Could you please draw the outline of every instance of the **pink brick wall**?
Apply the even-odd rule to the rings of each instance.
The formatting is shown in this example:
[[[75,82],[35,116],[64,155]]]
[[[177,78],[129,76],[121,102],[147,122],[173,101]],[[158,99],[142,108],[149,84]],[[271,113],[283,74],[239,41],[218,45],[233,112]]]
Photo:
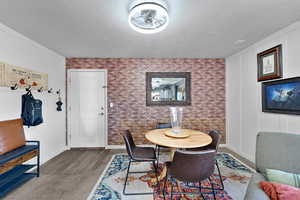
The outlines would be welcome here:
[[[204,132],[214,129],[221,131],[222,135],[222,143],[225,143],[226,132],[225,131],[225,63],[224,59],[131,59],[123,58],[117,59],[83,58],[67,58],[66,63],[67,69],[108,69],[108,103],[114,103],[114,108],[108,108],[108,144],[113,145],[123,144],[122,140],[118,134],[122,131],[129,128],[133,133],[134,137],[138,144],[144,144],[148,143],[143,134],[146,131],[154,128],[157,122],[167,122],[169,118],[169,113],[168,106],[146,106],[145,83],[145,72],[191,72],[192,98],[192,106],[184,106],[184,127],[200,130]]]

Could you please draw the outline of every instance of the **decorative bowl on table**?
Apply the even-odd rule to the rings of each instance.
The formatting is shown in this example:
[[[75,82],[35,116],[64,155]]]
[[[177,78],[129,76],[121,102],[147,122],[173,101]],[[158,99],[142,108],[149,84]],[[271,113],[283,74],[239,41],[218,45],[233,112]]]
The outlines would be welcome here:
[[[170,137],[177,138],[186,138],[190,136],[190,134],[183,129],[180,130],[180,133],[174,133],[172,129],[168,129],[170,130],[166,130],[164,133],[165,135]]]

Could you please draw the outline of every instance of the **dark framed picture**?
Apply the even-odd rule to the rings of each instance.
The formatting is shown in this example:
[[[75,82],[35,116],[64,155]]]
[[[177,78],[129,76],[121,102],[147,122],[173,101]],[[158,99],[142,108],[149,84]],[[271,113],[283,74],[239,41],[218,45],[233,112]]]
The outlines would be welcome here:
[[[296,78],[292,78],[274,81],[266,82],[262,83],[262,111],[265,112],[300,115],[300,77],[294,77]]]
[[[257,53],[258,71],[258,81],[272,80],[273,79],[282,78],[282,45],[279,45],[258,54]]]

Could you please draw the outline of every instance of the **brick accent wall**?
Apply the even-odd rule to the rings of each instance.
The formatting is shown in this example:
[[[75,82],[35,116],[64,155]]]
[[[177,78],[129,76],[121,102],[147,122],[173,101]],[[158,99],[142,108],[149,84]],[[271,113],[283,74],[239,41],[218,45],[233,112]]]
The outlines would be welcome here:
[[[138,144],[146,144],[150,143],[145,139],[143,132],[154,128],[157,122],[168,122],[169,118],[169,106],[146,106],[146,93],[145,72],[191,72],[191,84],[192,106],[184,106],[183,124],[185,128],[197,129],[206,132],[213,129],[221,131],[222,135],[222,143],[226,142],[225,119],[225,59],[138,59],[122,58],[118,59],[110,58],[66,58],[66,65],[67,69],[108,69],[108,104],[112,102],[115,106],[112,108],[108,108],[108,144],[113,145],[123,144],[122,140],[118,134],[126,129],[130,129],[133,133],[134,138]]]

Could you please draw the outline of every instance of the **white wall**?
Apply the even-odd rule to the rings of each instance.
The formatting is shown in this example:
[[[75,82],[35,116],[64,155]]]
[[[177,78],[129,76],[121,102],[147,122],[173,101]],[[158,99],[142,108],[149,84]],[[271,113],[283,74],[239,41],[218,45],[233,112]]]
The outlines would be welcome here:
[[[0,61],[34,70],[36,71],[48,73],[49,83],[49,87],[62,90],[63,97],[63,101],[65,104],[65,58],[44,47],[12,30],[0,23]],[[40,94],[35,91],[33,93],[34,97],[42,100],[43,104],[43,113],[44,123],[36,127],[25,128],[26,140],[40,140],[41,144],[41,159],[42,163],[52,158],[66,149],[65,143],[66,125],[65,119],[66,117],[65,107],[63,105],[63,112],[57,112],[56,107],[57,95],[45,93]],[[21,95],[26,92],[23,90],[12,91],[9,89],[4,87],[0,87],[0,120],[4,120],[20,118],[21,108]]]
[[[283,44],[283,74],[284,78],[300,76],[300,21],[299,21],[253,45],[246,49],[230,57],[226,58],[226,79],[227,111],[226,115],[227,125],[227,139],[228,147],[240,154],[253,161],[255,160],[255,152],[256,136],[259,131],[275,131],[300,133],[300,116],[264,113],[262,112],[261,95],[261,83],[257,83],[257,53],[258,53],[275,46],[279,44]]]

